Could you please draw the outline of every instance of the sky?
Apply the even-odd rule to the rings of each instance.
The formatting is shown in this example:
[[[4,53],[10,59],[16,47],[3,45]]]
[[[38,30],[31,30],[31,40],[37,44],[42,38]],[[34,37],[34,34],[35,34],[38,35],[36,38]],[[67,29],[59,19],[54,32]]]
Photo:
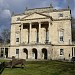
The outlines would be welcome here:
[[[75,0],[4,0],[0,0],[0,32],[4,29],[6,28],[10,28],[11,24],[10,25],[11,21],[11,15],[13,11],[15,14],[22,13],[25,11],[26,7],[29,9],[34,8],[38,8],[51,6],[49,5],[52,4],[54,8],[58,9],[67,8],[68,7],[68,3],[72,12],[72,16],[75,17]],[[67,2],[69,1],[69,3]]]

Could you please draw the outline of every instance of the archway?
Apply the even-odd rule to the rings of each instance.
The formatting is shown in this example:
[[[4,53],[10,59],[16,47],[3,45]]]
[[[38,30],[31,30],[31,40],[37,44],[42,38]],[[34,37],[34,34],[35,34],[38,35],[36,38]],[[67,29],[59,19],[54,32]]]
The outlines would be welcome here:
[[[37,59],[37,49],[33,48],[32,51],[32,55],[34,59]]]
[[[43,59],[47,59],[47,49],[43,48],[42,51],[42,55]]]
[[[25,47],[23,50],[23,51],[25,54],[25,58],[28,59],[28,51]]]

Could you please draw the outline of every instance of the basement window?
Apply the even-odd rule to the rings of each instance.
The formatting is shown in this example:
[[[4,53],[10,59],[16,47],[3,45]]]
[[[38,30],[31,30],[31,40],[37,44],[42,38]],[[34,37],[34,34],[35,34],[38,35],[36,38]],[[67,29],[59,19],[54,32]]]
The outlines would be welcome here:
[[[60,55],[64,55],[64,50],[62,49],[60,49]]]

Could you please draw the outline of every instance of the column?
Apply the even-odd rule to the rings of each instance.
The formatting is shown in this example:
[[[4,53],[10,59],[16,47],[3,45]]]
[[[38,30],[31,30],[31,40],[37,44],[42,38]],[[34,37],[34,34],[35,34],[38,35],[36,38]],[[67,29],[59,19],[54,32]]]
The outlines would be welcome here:
[[[49,42],[51,42],[51,23],[49,21],[49,29],[48,27],[49,35]]]
[[[42,58],[42,52],[40,48],[39,48],[37,53],[38,53],[37,57],[38,55],[37,59],[41,60]]]
[[[20,30],[20,35],[19,40],[20,38],[20,45],[21,43],[21,28],[22,26],[21,25],[19,26]]]
[[[0,49],[0,58],[1,56],[1,47]]]
[[[39,43],[41,43],[41,22],[39,22]]]
[[[4,46],[3,56],[5,59],[5,48]]]
[[[30,22],[30,29],[29,27],[30,31],[29,34],[30,32],[29,37],[29,43],[31,43],[31,26],[32,24]]]
[[[31,47],[28,51],[28,59],[31,60],[32,58],[32,51]]]

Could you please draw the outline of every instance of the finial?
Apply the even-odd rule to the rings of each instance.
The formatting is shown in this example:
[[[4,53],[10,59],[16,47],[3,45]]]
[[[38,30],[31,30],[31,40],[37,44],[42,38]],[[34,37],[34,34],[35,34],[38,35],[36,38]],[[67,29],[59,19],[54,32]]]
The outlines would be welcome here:
[[[53,8],[53,6],[54,5],[50,4],[50,7]]]
[[[16,13],[12,12],[12,16]]]
[[[69,9],[70,9],[69,5],[68,8]]]
[[[70,0],[68,0],[68,9],[70,9],[70,5],[69,7],[70,3]]]
[[[27,10],[29,8],[26,6],[25,10]]]

